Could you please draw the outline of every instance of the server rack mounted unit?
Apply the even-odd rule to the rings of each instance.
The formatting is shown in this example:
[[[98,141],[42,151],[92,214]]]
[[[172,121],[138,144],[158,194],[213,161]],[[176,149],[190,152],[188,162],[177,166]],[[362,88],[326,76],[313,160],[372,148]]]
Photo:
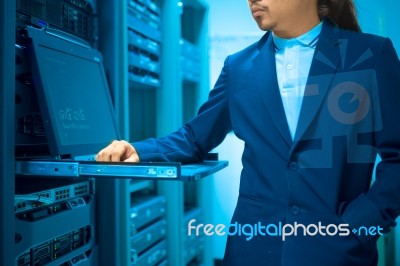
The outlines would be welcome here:
[[[95,32],[94,13],[91,4],[85,0],[16,0],[16,8],[17,30],[26,26],[27,25],[33,25],[39,27],[45,27],[58,29],[84,40],[93,45],[97,39]]]

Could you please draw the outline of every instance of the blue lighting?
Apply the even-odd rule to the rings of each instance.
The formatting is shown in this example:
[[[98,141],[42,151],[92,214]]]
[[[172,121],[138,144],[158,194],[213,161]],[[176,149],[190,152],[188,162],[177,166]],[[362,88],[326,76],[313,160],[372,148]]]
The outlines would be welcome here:
[[[43,27],[47,27],[48,25],[46,22],[39,20],[37,22],[38,25]]]

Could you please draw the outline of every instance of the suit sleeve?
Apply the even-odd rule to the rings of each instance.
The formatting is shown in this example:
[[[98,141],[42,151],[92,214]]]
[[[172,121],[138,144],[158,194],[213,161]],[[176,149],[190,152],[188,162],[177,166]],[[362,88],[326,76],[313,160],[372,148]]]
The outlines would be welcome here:
[[[375,181],[368,192],[358,197],[347,206],[341,218],[353,228],[376,226],[382,227],[384,232],[388,232],[390,228],[396,225],[395,220],[400,215],[400,122],[399,118],[400,112],[400,62],[391,41],[387,38],[382,44],[375,68],[376,72],[382,125],[382,130],[374,133],[374,145],[382,159],[376,169],[376,177]],[[360,241],[367,247],[373,247],[378,236],[357,235]]]
[[[227,89],[228,83],[228,57],[225,61],[223,69],[214,87],[210,92],[208,100],[202,105],[197,115],[181,128],[174,132],[161,138],[153,138],[134,143],[133,144],[138,154],[141,161],[160,161],[181,162],[185,163],[202,161],[207,153],[221,143],[228,132],[232,130],[229,109],[228,93]]]

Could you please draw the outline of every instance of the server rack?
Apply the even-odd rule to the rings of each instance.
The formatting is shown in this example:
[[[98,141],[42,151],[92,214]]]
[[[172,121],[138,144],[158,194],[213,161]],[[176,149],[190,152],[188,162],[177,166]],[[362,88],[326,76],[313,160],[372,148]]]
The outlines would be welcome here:
[[[8,243],[8,255],[13,257],[12,262],[3,265],[31,266],[48,265],[78,265],[83,266],[98,265],[98,259],[96,235],[95,198],[94,181],[86,179],[79,182],[62,181],[52,178],[47,179],[17,178],[13,175],[9,177],[15,185],[12,202],[8,202],[5,206],[14,207],[13,213],[2,217],[13,223],[13,240]],[[94,26],[91,2],[84,0],[71,1],[67,0],[49,1],[25,0],[17,0],[10,3],[14,5],[13,14],[13,38],[8,38],[15,43],[9,47],[13,49],[14,61],[8,67],[15,72],[9,76],[15,78],[14,87],[8,91],[15,95],[7,108],[15,112],[8,118],[12,120],[5,128],[12,130],[14,139],[8,143],[13,146],[7,151],[7,157],[12,157],[10,167],[15,167],[14,156],[29,158],[34,157],[48,158],[49,154],[47,147],[46,134],[38,107],[27,48],[30,44],[26,31],[26,26],[55,27],[68,33],[73,40],[94,45]],[[8,16],[7,21],[12,19]]]
[[[55,180],[31,179],[28,180],[18,180],[16,188],[22,185],[25,190],[32,186],[31,191],[26,193],[19,191],[15,201],[15,247],[16,265],[20,266],[43,265],[60,265],[71,260],[79,260],[82,265],[97,265],[97,248],[95,226],[94,180],[84,180],[72,183],[68,182],[63,182],[63,184],[54,184]],[[38,188],[38,184],[44,186],[43,181],[47,187],[43,189]]]
[[[99,18],[111,14],[115,20],[109,21],[100,20],[100,30],[103,34],[99,40],[100,50],[104,51],[104,60],[112,91],[115,106],[124,139],[135,141],[150,137],[158,137],[174,131],[196,113],[199,106],[207,97],[209,89],[207,28],[208,4],[203,0],[188,1],[166,0],[126,0],[122,1],[99,1]],[[120,220],[120,226],[117,230],[118,239],[108,239],[116,245],[110,245],[110,250],[115,250],[114,256],[118,256],[120,265],[127,265],[133,261],[142,266],[143,256],[135,257],[135,253],[129,252],[131,248],[130,238],[132,227],[136,226],[131,223],[130,212],[133,197],[143,192],[165,197],[166,236],[159,246],[166,254],[168,265],[186,265],[185,256],[189,251],[184,249],[185,237],[182,231],[185,226],[184,215],[186,206],[203,209],[205,219],[209,219],[210,211],[206,209],[211,205],[205,193],[207,186],[211,185],[211,177],[188,185],[176,182],[124,181],[116,181],[119,192],[117,198],[119,210],[112,213]],[[205,239],[204,249],[199,257],[198,265],[212,265],[210,246],[206,243],[209,239]],[[150,17],[142,15],[145,10],[152,10]],[[141,255],[152,257],[146,252]],[[102,36],[108,36],[104,40]],[[158,255],[154,255],[155,261]],[[186,61],[190,64],[185,66]]]
[[[144,252],[138,258],[137,263],[148,263],[139,265],[152,265],[156,260],[159,265],[185,265],[183,245],[184,239],[182,232],[185,203],[202,208],[203,200],[198,200],[202,187],[201,182],[196,187],[195,200],[185,196],[187,192],[185,185],[178,183],[143,181],[109,180],[96,181],[96,193],[92,194],[89,200],[78,197],[77,202],[68,204],[79,204],[84,200],[82,206],[42,218],[44,211],[38,214],[41,218],[34,221],[28,221],[15,217],[14,201],[15,197],[14,155],[15,113],[15,60],[14,56],[15,46],[16,9],[17,1],[2,1],[0,5],[2,18],[1,45],[1,100],[3,111],[0,120],[3,129],[0,133],[2,159],[0,163],[2,196],[1,221],[2,236],[0,254],[2,265],[18,265],[18,258],[21,265],[27,264],[38,251],[50,250],[57,258],[48,261],[47,265],[131,265],[131,251],[130,230],[132,225],[129,215],[129,210],[132,204],[131,195],[145,191],[165,198],[166,210],[163,216],[166,228],[166,234],[179,234],[177,241],[167,236]],[[143,68],[151,73],[143,79],[130,78],[128,20],[130,1],[107,1],[97,0],[98,19],[102,35],[99,40],[99,50],[103,52],[116,113],[119,119],[119,125],[125,139],[136,140],[152,136],[160,136],[177,128],[189,117],[193,115],[198,106],[208,94],[207,47],[206,21],[207,5],[203,0],[177,2],[169,0],[152,1],[160,8],[148,7],[153,11],[153,21],[157,20],[154,15],[159,15],[159,19],[163,21],[158,41],[159,47],[153,42],[147,42],[153,47],[148,49],[146,56],[133,55],[133,66]],[[185,6],[194,8],[199,14],[200,28],[196,28],[197,40],[192,44],[201,54],[201,69],[198,73],[201,78],[191,81],[193,94],[186,96],[183,86],[182,62],[175,60],[181,56],[182,24],[192,24],[193,20],[188,20]],[[86,239],[83,246],[71,247],[68,253],[65,244],[73,239],[74,233],[94,236]],[[74,218],[76,213],[84,218],[63,228],[62,222]],[[144,3],[151,4],[151,1],[137,0],[136,4],[143,8]],[[136,42],[136,46],[141,46],[135,33],[131,42]],[[210,254],[201,255],[203,264]],[[44,232],[39,241],[36,234],[40,231]],[[132,73],[149,73],[135,70]],[[138,37],[147,37],[142,32]]]
[[[0,161],[0,195],[2,203],[0,207],[0,232],[1,236],[0,245],[0,265],[13,265],[14,261],[14,247],[15,249],[14,238],[15,229],[14,222],[14,210],[13,206],[14,198],[14,97],[15,99],[14,90],[15,82],[14,78],[15,74],[14,66],[15,22],[15,1],[0,1],[0,16],[1,20],[0,33],[0,78],[1,82],[0,89],[0,99],[2,110],[0,117],[0,122],[2,130],[0,132],[0,157],[2,158]]]
[[[210,88],[209,80],[208,57],[208,50],[204,48],[208,46],[208,4],[204,1],[183,1],[180,7],[181,15],[181,20],[180,53],[181,59],[184,64],[181,64],[182,102],[182,121],[185,122],[195,115],[200,106],[207,98],[208,92]],[[208,223],[212,220],[210,207],[212,203],[207,195],[207,188],[211,187],[213,183],[212,178],[208,178],[198,181],[200,182],[184,183],[183,190],[184,218],[193,217],[197,217],[196,219]],[[203,235],[193,238],[188,237],[187,231],[188,219],[183,224],[184,231],[183,235],[184,241],[189,241],[189,245],[184,245],[183,254],[184,260],[183,265],[213,265],[211,238]]]

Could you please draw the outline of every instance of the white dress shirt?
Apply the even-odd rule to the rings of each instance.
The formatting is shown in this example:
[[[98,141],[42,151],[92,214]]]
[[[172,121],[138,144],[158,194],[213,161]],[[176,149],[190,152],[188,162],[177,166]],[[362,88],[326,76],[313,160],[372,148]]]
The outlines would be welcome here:
[[[294,139],[306,85],[317,41],[322,28],[322,22],[306,33],[296,38],[288,39],[281,38],[273,34],[273,38],[275,47],[275,51],[276,67],[278,83],[283,105],[292,139]]]

